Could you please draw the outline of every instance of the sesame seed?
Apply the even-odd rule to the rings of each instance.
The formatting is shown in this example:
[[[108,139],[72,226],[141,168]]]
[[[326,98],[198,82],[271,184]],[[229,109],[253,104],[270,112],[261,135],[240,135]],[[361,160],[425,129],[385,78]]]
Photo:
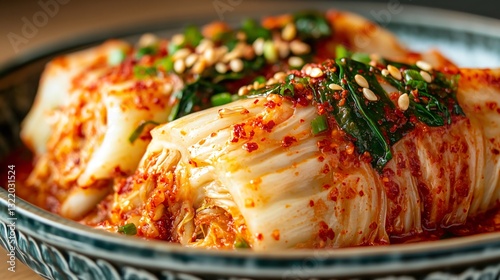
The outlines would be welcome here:
[[[203,52],[203,56],[208,64],[210,65],[213,64],[215,57],[214,48],[210,47],[209,47]]]
[[[193,66],[192,70],[194,74],[200,74],[205,70],[207,62],[203,59],[201,59]]]
[[[310,52],[310,46],[307,44],[298,40],[295,40],[290,43],[290,48],[293,54],[297,55],[301,55],[306,54]]]
[[[427,71],[431,71],[432,70],[432,66],[428,63],[424,61],[420,60],[416,62],[416,66],[423,70]]]
[[[246,86],[243,86],[239,88],[238,93],[239,96],[243,96],[247,94],[248,92],[248,90]]]
[[[374,92],[371,90],[367,88],[363,88],[363,94],[366,99],[370,101],[377,101],[378,99]]]
[[[406,111],[408,109],[410,101],[409,98],[408,94],[404,93],[398,99],[398,106],[401,110]]]
[[[285,58],[289,56],[290,52],[289,44],[285,42],[281,41],[276,41],[275,43],[278,50],[278,55],[279,53],[280,58]]]
[[[140,47],[144,47],[153,45],[157,43],[158,41],[158,37],[155,35],[151,33],[146,33],[141,36],[138,42],[138,46]]]
[[[287,76],[285,72],[278,72],[274,74],[273,78],[277,80],[284,80],[286,77]]]
[[[178,50],[172,55],[172,59],[175,61],[176,60],[180,60],[186,58],[191,52],[192,51],[186,48],[183,48]]]
[[[233,72],[239,72],[243,70],[244,65],[242,60],[238,58],[231,60],[229,64],[230,68]]]
[[[388,70],[387,69],[383,69],[381,72],[382,75],[384,76],[388,76],[390,74]]]
[[[228,69],[226,64],[225,64],[221,62],[220,62],[215,65],[215,68],[217,72],[222,74],[226,73]]]
[[[202,39],[198,45],[195,50],[196,52],[201,54],[202,53],[208,48],[213,48],[214,46],[214,42],[209,39],[205,38],[203,39]]]
[[[242,56],[245,49],[245,44],[241,42],[239,42],[231,52],[227,53],[223,56],[222,61],[226,63],[238,58],[239,58]]]
[[[301,67],[304,63],[303,59],[301,57],[293,56],[288,59],[288,63],[291,67],[296,68],[297,68]]]
[[[255,53],[252,46],[246,44],[243,50],[243,57],[247,60],[251,60],[255,57]]]
[[[185,61],[181,59],[174,61],[174,65],[173,67],[175,72],[179,73],[179,74],[184,72],[186,68],[186,66],[184,62]]]
[[[163,94],[166,95],[168,95],[172,93],[173,89],[173,87],[171,83],[164,83],[163,89],[164,88]]]
[[[288,23],[283,29],[281,35],[282,38],[287,41],[290,41],[294,39],[297,33],[297,31],[294,23]]]
[[[430,74],[427,72],[422,70],[421,72],[420,70],[420,74],[424,80],[428,83],[431,83],[432,82],[432,78]]]
[[[266,85],[271,85],[277,83],[276,79],[272,78],[271,78],[267,80]]]
[[[381,56],[377,53],[371,53],[369,56],[371,61],[376,61],[376,62],[381,60]]]
[[[273,41],[272,41],[269,40],[264,42],[263,53],[266,60],[272,63],[276,62],[278,59],[278,52],[276,47]]]
[[[399,70],[399,69],[392,65],[388,65],[387,68],[391,76],[393,76],[395,79],[400,80],[402,79],[402,76],[400,71]]]
[[[255,54],[259,56],[261,56],[263,54],[264,48],[264,42],[265,42],[263,38],[259,38],[255,40],[252,45],[254,49]]]
[[[365,88],[369,88],[369,84],[365,78],[361,75],[360,74],[356,74],[354,78],[355,78],[356,83],[361,87]]]
[[[178,46],[183,44],[185,40],[185,36],[182,34],[175,34],[172,38],[172,43]]]
[[[215,49],[215,56],[214,61],[218,61],[222,59],[225,54],[227,54],[228,50],[228,47],[223,45]]]
[[[198,59],[198,54],[194,53],[193,53],[189,55],[188,55],[185,60],[186,67],[190,67],[194,65],[194,64]]]
[[[318,78],[324,75],[323,71],[319,68],[315,67],[311,69],[311,71],[310,76],[314,78]]]
[[[332,90],[343,90],[343,89],[340,85],[333,83],[329,84],[328,87]]]
[[[310,76],[312,68],[312,67],[308,65],[309,66],[307,66],[303,69],[305,73],[305,74]]]
[[[246,34],[244,32],[240,31],[238,31],[236,35],[237,39],[241,41],[245,41],[247,38]]]

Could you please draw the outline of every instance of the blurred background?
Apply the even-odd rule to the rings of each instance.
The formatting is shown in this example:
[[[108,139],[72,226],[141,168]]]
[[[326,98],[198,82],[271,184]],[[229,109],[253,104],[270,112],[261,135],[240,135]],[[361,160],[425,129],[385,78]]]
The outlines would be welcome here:
[[[160,29],[165,22],[188,22],[219,20],[235,20],[248,13],[261,17],[269,13],[268,7],[275,6],[278,1],[285,11],[290,8],[299,9],[308,8],[308,2],[277,0],[273,1],[253,0],[149,0],[142,1],[128,0],[110,0],[106,1],[88,0],[47,0],[9,1],[1,0],[0,5],[0,69],[5,65],[20,62],[42,53],[65,46],[76,45],[81,42],[98,41],[120,34],[132,33],[153,28]],[[423,6],[469,13],[500,19],[500,10],[495,2],[485,1],[390,0],[381,0],[369,1],[352,0],[348,1],[318,1],[341,9],[354,6],[366,16],[379,21],[390,21],[390,13],[383,13],[392,9],[399,10],[398,17],[409,17],[414,20],[419,17],[403,9],[409,6]],[[0,279],[42,279],[18,263],[18,271],[14,274],[7,272],[5,263],[6,255],[4,250],[0,248]],[[379,6],[372,6],[375,2]]]
[[[239,14],[253,11],[259,14],[266,14],[266,7],[280,1],[285,9],[291,5],[289,1],[227,0],[182,0],[178,1],[164,0],[147,0],[143,1],[125,0],[100,1],[94,0],[32,0],[30,1],[0,1],[0,66],[19,57],[46,51],[62,42],[80,41],[84,39],[97,39],[94,34],[105,35],[116,34],[117,31],[138,29],[170,20],[186,20],[201,18],[216,20],[238,17]],[[348,2],[360,6],[364,2],[375,2],[388,7],[403,7],[409,5],[418,5],[471,13],[500,19],[500,9],[494,8],[496,4],[485,1],[446,1],[424,0],[386,0],[366,1],[352,0]],[[323,1],[330,2],[332,6],[344,4],[348,1]],[[367,17],[377,17],[377,13],[368,14]],[[307,7],[307,1],[303,1],[302,6]]]

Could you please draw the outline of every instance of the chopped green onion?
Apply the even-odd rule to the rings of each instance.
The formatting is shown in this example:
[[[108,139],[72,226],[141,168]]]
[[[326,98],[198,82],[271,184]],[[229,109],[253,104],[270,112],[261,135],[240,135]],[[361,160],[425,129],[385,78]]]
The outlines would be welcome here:
[[[154,67],[149,66],[135,65],[133,69],[134,76],[139,79],[140,79],[156,75],[157,71],[158,70]]]
[[[370,63],[371,60],[369,55],[365,53],[361,53],[358,52],[354,53],[353,53],[351,57],[353,60],[367,64]]]
[[[185,42],[192,47],[194,47],[198,46],[200,42],[203,38],[203,36],[198,27],[197,27],[193,25],[186,27],[184,34],[185,36]]]
[[[148,121],[143,121],[132,133],[129,137],[129,139],[128,139],[131,144],[136,140],[139,138],[143,131],[146,126],[151,124],[152,125],[158,125],[160,124],[154,121],[150,120]]]
[[[273,63],[274,63],[278,60],[279,56],[278,55],[278,51],[273,42],[274,41],[268,40],[264,42],[263,53],[264,57],[266,58],[268,62]]]
[[[180,108],[180,104],[178,101],[172,108],[170,113],[167,119],[170,122],[176,119]]]
[[[266,82],[266,78],[263,76],[259,76],[255,78],[254,81],[255,83],[255,81],[259,83],[260,84],[265,84]]]
[[[110,66],[114,66],[118,65],[125,60],[126,56],[124,50],[120,49],[115,49],[111,51],[108,56],[108,61],[107,61]]]
[[[351,54],[350,53],[345,46],[341,45],[337,45],[336,50],[336,58],[338,59],[343,58],[350,57]]]
[[[332,29],[329,23],[325,17],[321,13],[309,11],[301,12],[294,15],[294,19],[297,30],[299,37],[303,40],[313,39],[317,39],[329,36],[332,34]]]
[[[408,69],[404,71],[405,78],[407,81],[414,80],[421,81],[425,81],[418,71],[413,69]]]
[[[156,61],[155,64],[156,66],[160,66],[161,68],[167,72],[169,72],[173,70],[173,60],[171,56],[167,56],[167,57],[162,58]]]
[[[325,116],[324,115],[320,115],[311,121],[311,125],[313,134],[316,135],[327,130],[328,128],[328,124]]]
[[[118,232],[127,235],[136,235],[137,233],[137,229],[134,223],[129,223],[123,226],[119,227],[118,228]]]
[[[173,54],[177,51],[182,48],[182,45],[178,45],[172,42],[170,42],[168,46],[168,52],[171,56]]]
[[[243,249],[250,248],[250,247],[247,241],[243,238],[238,236],[235,241],[234,246],[235,248],[239,249]]]
[[[156,54],[157,50],[156,46],[150,45],[141,48],[137,50],[136,57],[138,59],[142,58],[145,55],[152,55]]]
[[[222,92],[224,93],[219,93],[212,96],[211,95],[211,100],[212,106],[218,106],[223,105],[229,103],[233,101],[232,98],[231,94],[227,92]]]
[[[267,39],[271,39],[272,38],[270,30],[267,29],[263,27],[253,19],[247,19],[243,21],[241,29],[246,35],[247,37],[247,43],[252,43],[259,38]]]

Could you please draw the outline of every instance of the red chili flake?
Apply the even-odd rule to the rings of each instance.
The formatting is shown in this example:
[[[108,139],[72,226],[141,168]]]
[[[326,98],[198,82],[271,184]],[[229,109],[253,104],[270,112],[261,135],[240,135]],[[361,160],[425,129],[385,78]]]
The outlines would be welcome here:
[[[327,164],[325,164],[322,170],[322,173],[327,174],[330,172],[330,166]]]
[[[277,241],[279,241],[280,237],[280,231],[277,229],[273,231],[272,234],[272,238],[276,240]]]
[[[309,202],[309,206],[312,207],[314,207],[315,204],[313,200],[310,200]]]
[[[259,99],[256,99],[256,101],[255,99],[253,103],[256,104],[259,102]]]
[[[262,233],[258,233],[256,236],[257,240],[261,241],[265,238],[264,237]]]
[[[246,137],[246,132],[244,128],[244,124],[235,124],[233,128],[233,139],[231,139],[231,142],[235,143],[239,141],[240,138],[242,138]]]
[[[494,148],[493,147],[492,152],[493,154],[498,155],[500,152],[498,149]]]
[[[319,156],[318,159],[319,162],[322,162],[326,159],[322,156]]]
[[[325,184],[324,186],[323,184],[323,187],[325,190],[330,188],[331,186],[329,184]]]
[[[322,220],[319,224],[318,236],[321,240],[326,241],[329,239],[332,240],[334,239],[335,235],[334,231],[323,221]]]
[[[268,132],[271,132],[275,125],[276,125],[274,121],[272,120],[271,120],[265,124],[262,123],[261,128],[262,126],[262,129]]]
[[[266,107],[270,109],[274,109],[277,105],[274,101],[271,100],[267,102],[263,105]]]
[[[299,121],[300,123],[304,123],[306,121],[304,119],[300,119]]]
[[[254,142],[248,142],[243,145],[243,147],[248,153],[249,151],[249,153],[254,151],[258,149],[258,144]]]
[[[372,160],[371,154],[367,151],[366,151],[360,156],[360,160],[366,163],[370,163]]]
[[[328,195],[328,199],[329,199],[335,202],[337,201],[339,194],[339,192],[337,188],[335,187],[331,189]]]
[[[283,140],[282,141],[282,147],[286,148],[291,146],[293,143],[297,142],[297,139],[295,137],[291,136],[285,136]]]
[[[317,145],[320,151],[324,153],[328,152],[332,150],[331,143],[332,142],[328,139],[323,139],[319,141],[318,140]]]

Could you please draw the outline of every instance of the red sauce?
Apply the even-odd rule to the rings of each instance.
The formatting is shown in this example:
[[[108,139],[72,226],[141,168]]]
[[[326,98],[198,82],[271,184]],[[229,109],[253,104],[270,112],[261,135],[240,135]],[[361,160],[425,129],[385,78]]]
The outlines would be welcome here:
[[[250,153],[258,149],[258,144],[254,142],[248,142],[243,145],[243,149],[244,149],[248,152]]]
[[[291,136],[285,136],[283,140],[282,141],[282,147],[286,148],[290,147],[293,143],[297,142],[297,139],[295,137]]]

